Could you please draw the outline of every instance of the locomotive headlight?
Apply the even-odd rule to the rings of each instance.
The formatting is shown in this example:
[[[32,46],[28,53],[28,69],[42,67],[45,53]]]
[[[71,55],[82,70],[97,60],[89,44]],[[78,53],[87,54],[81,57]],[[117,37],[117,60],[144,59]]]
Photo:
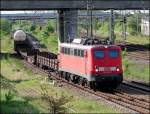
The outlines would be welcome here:
[[[116,71],[120,71],[119,67],[118,69],[117,67]]]
[[[98,72],[99,71],[97,66],[95,66],[95,71]]]
[[[96,67],[95,71],[98,72],[98,69]]]

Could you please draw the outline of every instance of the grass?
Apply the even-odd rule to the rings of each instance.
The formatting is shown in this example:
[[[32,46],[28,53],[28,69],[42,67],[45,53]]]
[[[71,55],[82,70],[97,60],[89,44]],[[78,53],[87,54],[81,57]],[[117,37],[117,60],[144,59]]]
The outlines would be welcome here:
[[[105,112],[119,112],[118,110],[112,109],[106,105],[104,105],[101,103],[96,103],[96,101],[92,101],[88,99],[80,97],[76,97],[72,91],[68,91],[65,89],[60,88],[62,87],[55,87],[52,85],[47,84],[47,81],[45,81],[45,77],[41,75],[35,74],[33,73],[31,69],[26,68],[22,63],[22,62],[17,59],[12,57],[9,53],[13,48],[13,43],[9,43],[9,42],[13,42],[11,41],[9,36],[6,38],[1,39],[5,45],[1,48],[1,52],[6,53],[5,56],[1,57],[1,73],[0,78],[2,82],[1,83],[1,93],[0,97],[1,107],[2,108],[1,113],[48,113],[48,108],[46,104],[41,98],[41,89],[40,85],[41,85],[45,84],[48,89],[50,95],[54,96],[57,93],[59,95],[65,92],[65,95],[70,96],[74,96],[73,99],[70,103],[66,105],[66,107],[73,106],[71,107],[72,108],[67,110],[72,113],[71,109],[75,110],[77,112],[100,112],[98,113]],[[10,100],[12,101],[7,102],[5,95],[11,90],[15,92],[14,97]],[[109,108],[109,111],[105,110]],[[88,100],[88,106],[87,104],[86,100],[87,102]]]
[[[15,96],[11,102],[7,103],[6,102],[5,95],[8,91],[10,88],[5,89],[7,88],[1,90],[1,105],[3,109],[2,112],[5,113],[20,113],[18,112],[25,113],[37,113],[41,112],[43,113],[48,112],[47,107],[47,106],[41,99],[41,94],[40,85],[42,84],[41,81],[42,81],[45,83],[47,83],[43,81],[45,80],[44,77],[36,74],[26,72],[25,70],[21,70],[22,68],[18,67],[21,65],[16,65],[16,69],[20,69],[20,72],[15,72],[14,73],[11,71],[15,68],[11,67],[10,68],[10,63],[7,63],[6,60],[2,60],[3,66],[2,71],[4,72],[1,72],[3,76],[7,81],[7,83],[11,83],[14,85],[14,89],[17,91]],[[75,110],[78,112],[100,112],[104,112],[106,111],[105,108],[107,109],[111,109],[109,111],[107,110],[107,112],[117,112],[107,106],[103,106],[102,104],[97,104],[97,103],[93,101],[89,101],[88,99],[78,98],[75,97],[73,101],[72,101],[70,105],[72,105],[74,110]],[[53,95],[56,93],[60,94],[64,91],[65,91],[64,89],[57,87],[55,87],[52,85],[45,84],[46,86],[48,88],[49,94]],[[18,64],[13,59],[9,58],[10,62],[11,60],[11,65],[14,64]],[[67,92],[64,93],[69,96],[73,95],[71,91],[69,93]],[[30,98],[29,102],[25,104],[26,98]],[[19,82],[17,82],[15,81],[18,80],[23,80]],[[19,76],[21,71],[23,75]],[[88,100],[88,106],[87,104],[86,100],[87,102]],[[5,65],[3,64],[6,63]]]
[[[135,35],[127,35],[126,37],[126,41],[134,44],[138,44],[145,45],[147,48],[150,44],[149,40],[150,42],[150,40],[149,36],[142,35],[140,32],[139,34]],[[101,27],[97,30],[96,29],[96,33],[94,34],[105,37],[109,36],[109,31],[108,33],[109,29],[109,25],[108,22],[104,22]],[[123,41],[124,40],[121,35],[122,31],[122,30],[121,26],[122,27],[121,23],[118,23],[118,21],[115,25],[114,32],[116,36],[116,41]]]
[[[1,104],[1,113],[32,113],[30,112],[34,113],[38,113],[39,111],[38,109],[29,103],[26,103],[24,97],[23,99],[20,95],[16,94],[13,99],[14,100],[12,100],[9,102],[6,101],[5,96],[8,92],[10,90],[6,89],[1,89],[1,102],[0,100]]]
[[[50,85],[46,84],[44,76],[38,75],[31,72],[29,73],[25,71],[28,69],[24,69],[23,66],[19,67],[20,66],[20,62],[16,63],[16,61],[11,58],[8,59],[12,62],[11,63],[6,60],[2,60],[2,71],[1,73],[3,77],[7,83],[7,85],[11,84],[15,86],[13,87],[16,92],[16,94],[12,101],[8,103],[6,103],[5,94],[8,93],[9,89],[11,88],[10,86],[6,88],[1,89],[1,105],[2,109],[1,112],[4,113],[41,113],[48,113],[47,106],[41,99],[41,94],[40,85],[42,84],[41,82],[45,83],[46,87],[48,88],[49,94],[53,95],[56,93],[59,95],[63,92],[65,91],[65,94],[68,96],[72,96],[74,95],[71,90],[69,92],[64,89],[57,87],[52,86],[54,85]],[[100,112],[119,112],[112,109],[105,105],[104,107],[102,103],[99,104],[95,102],[85,98],[86,99],[74,97],[73,101],[70,104],[75,111],[80,112],[95,112],[95,111],[100,113]],[[11,64],[16,64],[15,69],[18,69],[21,70],[18,72],[14,71],[13,73],[14,68],[9,66],[13,65]],[[26,98],[30,99],[28,103],[26,103]],[[19,77],[21,71],[22,72],[21,74],[23,75],[20,76]],[[88,106],[87,104],[86,100],[87,102],[88,100]],[[17,80],[21,80],[22,81],[17,81]],[[106,109],[109,109],[109,111],[108,110],[106,111]],[[5,84],[0,84],[3,85]]]
[[[73,109],[77,113],[114,113],[121,112],[118,110],[113,108],[106,105],[81,96],[76,96],[74,92],[72,90],[68,90],[60,87],[55,87],[52,85],[47,84],[47,81],[45,81],[45,77],[37,74],[34,74],[31,69],[26,68],[18,59],[14,58],[11,57],[10,54],[6,54],[5,57],[1,57],[1,80],[4,80],[1,84],[1,108],[2,108],[1,112],[4,113],[48,113],[48,108],[46,104],[41,98],[41,92],[40,85],[41,85],[45,84],[48,89],[50,95],[54,95],[57,93],[59,96],[63,91],[66,95],[70,96],[74,96],[72,101],[67,104],[66,107],[72,106],[71,107],[72,111],[68,109],[71,114]],[[45,44],[49,49],[49,50],[54,52],[57,53],[57,38],[55,34],[50,36],[46,39],[44,40],[40,39],[43,37],[38,37],[41,42]],[[1,52],[6,53],[10,53],[13,49],[13,40],[11,40],[9,35],[5,37],[1,37]],[[8,103],[6,103],[6,100],[5,96],[11,88],[12,89],[16,92],[16,93],[13,99]],[[136,72],[136,65],[132,64],[129,70],[135,68]],[[148,72],[146,69],[145,71],[146,75]],[[140,73],[144,72],[139,70]],[[146,66],[146,68],[150,68],[148,67]]]
[[[128,68],[127,69],[124,69],[124,75],[125,76],[126,76],[131,79],[141,80],[149,83],[150,78],[149,75],[150,71],[149,70],[149,64],[145,64],[141,63],[137,62],[139,63],[126,59],[124,59],[124,68],[125,68],[126,64],[128,64]]]
[[[76,112],[77,113],[118,113],[118,111],[110,107],[108,108],[109,107],[104,104],[93,101],[89,100],[91,99],[83,98],[82,96],[82,100],[75,98],[74,102],[73,100],[72,103],[73,107],[72,107]]]
[[[19,60],[12,58],[10,58],[6,60],[1,60],[1,66],[2,66],[1,70],[1,74],[4,74],[2,75],[7,76],[6,78],[12,81],[17,81],[21,80],[19,81],[24,80],[29,80],[33,78],[33,77],[30,76],[31,72],[31,71],[32,70],[28,69],[19,62],[17,61]]]
[[[3,36],[5,35],[1,35],[0,40],[1,44],[1,48],[0,49],[2,53],[2,51],[5,52],[12,52],[13,48],[13,41],[9,35]]]
[[[148,46],[150,45],[150,41],[149,43],[150,38],[148,36],[140,35],[136,35],[134,36],[128,35],[126,41],[133,44],[138,44]],[[119,35],[117,35],[116,41],[121,41],[124,39]]]

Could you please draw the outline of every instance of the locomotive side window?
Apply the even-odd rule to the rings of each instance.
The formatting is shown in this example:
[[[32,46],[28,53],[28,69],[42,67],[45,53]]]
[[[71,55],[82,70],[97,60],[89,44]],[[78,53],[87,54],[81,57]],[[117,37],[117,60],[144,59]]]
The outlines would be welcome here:
[[[103,58],[104,56],[104,51],[94,51],[94,54],[95,58]]]
[[[65,53],[69,55],[70,53],[70,48],[67,48],[67,53]]]
[[[67,48],[64,48],[64,53],[67,54]]]
[[[84,57],[84,50],[76,49],[72,49],[75,51],[73,52],[72,52],[74,56]]]
[[[74,55],[74,49],[70,48],[70,55]]]
[[[84,57],[84,50],[81,50],[81,57]]]
[[[66,54],[68,54],[68,48],[66,48]]]
[[[74,49],[74,55],[77,56],[77,49]]]
[[[70,55],[70,48],[68,48],[68,55]]]
[[[117,50],[110,50],[109,53],[109,57],[114,58],[118,57],[119,53]]]
[[[78,48],[78,52],[77,56],[80,56],[80,50]]]

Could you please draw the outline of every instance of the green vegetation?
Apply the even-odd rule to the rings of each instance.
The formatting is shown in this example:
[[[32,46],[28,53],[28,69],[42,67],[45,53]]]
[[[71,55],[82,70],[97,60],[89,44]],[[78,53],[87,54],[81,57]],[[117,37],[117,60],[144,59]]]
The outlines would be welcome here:
[[[98,105],[98,102],[92,101],[87,100],[86,98],[82,97],[82,100],[78,101],[76,100],[72,101],[73,107],[71,108],[76,109],[76,112],[79,113],[118,113],[111,107],[108,108],[106,105],[102,105],[100,102]]]
[[[40,42],[46,46],[48,50],[52,52],[57,53],[58,49],[58,42],[57,33],[55,33],[55,28],[54,30],[55,26],[55,22],[52,20],[50,21],[48,21],[46,26],[45,24],[45,26],[41,28],[40,26],[36,26],[36,28],[34,32],[33,30],[33,34],[37,37]]]
[[[0,32],[2,35],[6,35],[10,33],[11,31],[12,23],[9,21],[5,19],[1,19],[0,22],[1,26],[0,24]]]
[[[24,30],[29,33],[33,34],[40,42],[40,43],[45,45],[49,51],[54,52],[52,53],[57,53],[58,49],[58,40],[57,33],[54,31],[56,31],[55,28],[55,20],[51,20],[49,21],[44,25],[42,26],[36,22],[24,21],[17,21],[14,23],[12,29],[13,27],[13,31],[14,30],[18,28],[20,28]]]
[[[140,27],[141,29],[140,25],[141,23],[140,21],[137,26],[137,22],[136,17],[137,14],[133,15],[131,15],[127,17],[127,24],[126,22],[127,28],[127,32],[126,30],[127,36],[125,37],[127,37],[126,41],[131,43],[145,45],[147,48],[149,45],[149,36],[142,35],[141,32]],[[94,19],[94,26],[93,24],[94,28],[94,32],[96,35],[104,37],[109,36],[109,20],[108,18],[106,19],[105,20],[101,22],[99,21],[95,21]],[[122,35],[122,27],[123,25],[121,21],[122,21],[122,19],[118,17],[115,18],[114,26],[114,30],[116,37],[116,42],[119,41],[123,41],[124,39]],[[137,32],[137,28],[139,29]],[[85,26],[81,27],[84,28],[84,27]]]
[[[125,52],[124,50],[122,54],[123,58],[123,63],[124,77],[126,77],[132,79],[136,79],[140,80],[139,79],[148,83],[149,83],[149,78],[150,80],[149,75],[150,71],[149,70],[149,64],[144,64],[141,62],[137,62],[130,60],[126,58],[126,49]]]
[[[47,80],[46,81],[44,76],[40,75],[35,72],[35,73],[30,69],[29,69],[23,65],[23,63],[13,56],[11,53],[13,49],[13,39],[11,39],[9,35],[6,36],[2,35],[1,38],[2,47],[1,50],[1,72],[0,77],[1,81],[0,86],[1,84],[1,96],[0,94],[1,100],[0,99],[1,107],[1,113],[48,113],[52,111],[52,106],[54,105],[48,104],[48,103],[46,99],[49,98],[54,101],[53,104],[57,107],[59,107],[59,112],[71,112],[69,113],[78,112],[83,112],[85,113],[90,111],[91,112],[99,112],[99,113],[103,112],[114,113],[119,112],[118,110],[110,108],[108,106],[101,103],[97,103],[96,101],[92,101],[89,99],[84,97],[76,96],[73,95],[77,93],[72,91],[61,87],[57,87],[53,85],[49,84],[51,82]],[[46,95],[50,97],[46,98],[41,89],[41,85],[45,85],[47,91],[48,91]],[[87,104],[86,100],[87,102],[88,100],[88,106]]]
[[[52,85],[48,84],[50,82],[45,80],[44,76],[39,75],[28,71],[25,66],[21,65],[23,66],[20,67],[21,62],[14,58],[9,57],[11,58],[8,59],[9,61],[3,59],[1,62],[3,67],[2,68],[1,76],[0,78],[6,82],[1,83],[1,105],[2,109],[1,112],[6,113],[41,113],[46,113],[50,111],[50,107],[47,103],[47,101],[42,98],[41,99],[42,94],[41,85],[45,85],[47,89],[49,97],[51,98],[55,98],[57,93],[58,99],[59,100],[63,99],[62,104],[64,104],[65,105],[60,105],[60,109],[64,109],[68,112],[72,112],[73,109],[77,112],[89,112],[90,109],[90,112],[105,112],[105,111],[110,113],[113,112],[119,112],[107,106],[100,103],[99,104],[94,101],[90,101],[89,99],[80,97],[74,96],[70,103],[66,103],[70,101],[70,97],[68,96],[72,96],[76,93],[74,93],[70,90],[66,91],[67,90],[60,88],[62,87],[56,87]],[[62,102],[56,100],[57,104],[61,103]],[[64,96],[67,97],[65,101]],[[9,87],[5,87],[6,84]],[[84,101],[89,101],[87,105],[87,102]],[[14,90],[10,92],[9,93],[10,90]],[[17,61],[19,62],[17,64],[16,60]],[[9,85],[13,85],[14,86],[9,86]],[[68,108],[66,110],[65,106],[66,107]],[[13,89],[10,88],[14,87],[13,88]],[[65,92],[64,93],[64,94],[61,93]]]
[[[149,78],[150,80],[149,75],[150,71],[149,70],[149,64],[137,63],[127,59],[124,59],[123,64],[124,62],[124,76],[132,79],[139,79],[148,83],[149,83]]]
[[[15,58],[10,54],[13,49],[13,38],[12,40],[9,34],[11,32],[10,29],[7,32],[4,25],[1,29],[1,39],[0,37],[1,45],[1,75],[0,73],[1,85],[1,110],[2,113],[48,113],[52,111],[52,106],[59,107],[61,112],[80,113],[116,113],[121,111],[113,108],[99,102],[94,101],[84,96],[76,95],[77,93],[73,91],[66,88],[58,87],[48,83],[51,81],[45,80],[44,76],[35,73],[30,69],[26,68],[22,63],[22,62]],[[24,21],[22,22],[17,22],[12,25],[12,28],[21,28],[25,30],[34,34],[38,38],[41,43],[45,44],[48,49],[53,52],[57,53],[57,46],[58,48],[57,37],[54,27],[55,25],[53,21],[49,21],[45,26],[41,26],[37,24],[30,24],[32,22]],[[144,80],[149,80],[149,66],[145,66],[145,65],[133,62],[124,58],[124,70],[125,75],[132,78],[136,78]],[[103,25],[97,25],[96,29],[106,35],[108,23],[104,21]],[[135,42],[135,37],[139,37],[137,41],[144,44],[149,44],[147,37],[141,39],[139,34],[139,36],[131,36],[129,41]],[[46,88],[46,94],[42,94],[45,89],[42,90],[40,86],[44,84]],[[10,26],[11,24],[5,20],[3,23],[6,23],[6,26]],[[47,102],[50,97],[53,103]],[[120,27],[120,24],[115,24],[117,25],[116,29]],[[65,101],[58,102],[63,99]],[[119,29],[118,32],[119,35]]]
[[[66,107],[65,106],[73,97],[74,96],[68,97],[63,92],[60,97],[59,95],[58,97],[57,92],[55,96],[49,95],[48,91],[45,85],[43,85],[45,84],[41,85],[42,93],[42,99],[46,102],[48,106],[49,112],[52,112],[53,114],[62,113],[67,113],[68,112]]]
[[[1,53],[2,51],[5,52],[12,52],[13,48],[13,41],[10,37],[9,35],[1,35],[0,41],[1,43],[1,48],[0,46]]]

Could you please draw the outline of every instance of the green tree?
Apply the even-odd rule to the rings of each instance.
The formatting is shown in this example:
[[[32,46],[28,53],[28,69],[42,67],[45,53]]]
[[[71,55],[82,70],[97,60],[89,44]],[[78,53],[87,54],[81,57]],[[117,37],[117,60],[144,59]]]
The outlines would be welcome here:
[[[47,104],[48,106],[49,113],[53,114],[57,114],[62,113],[62,114],[67,113],[67,107],[64,106],[74,97],[71,96],[69,97],[63,94],[65,93],[63,93],[59,96],[58,97],[57,92],[55,96],[53,96],[49,95],[48,91],[46,87],[42,85],[41,87],[42,93],[41,92],[42,98]]]
[[[2,18],[0,23],[1,25],[0,29],[1,33],[8,34],[11,32],[12,24],[9,20],[3,19]]]
[[[43,30],[43,35],[44,37],[48,37],[50,33],[53,33],[55,31],[53,22],[49,21],[46,26]]]
[[[35,31],[36,27],[35,23],[34,25],[33,23],[30,27],[30,31],[32,32]]]
[[[133,15],[132,15],[129,17],[127,25],[128,25],[128,30],[131,35],[135,35],[138,34],[137,28],[140,28],[140,22],[137,23],[137,15],[139,14],[135,14]],[[140,31],[139,30],[139,32],[140,32]]]

